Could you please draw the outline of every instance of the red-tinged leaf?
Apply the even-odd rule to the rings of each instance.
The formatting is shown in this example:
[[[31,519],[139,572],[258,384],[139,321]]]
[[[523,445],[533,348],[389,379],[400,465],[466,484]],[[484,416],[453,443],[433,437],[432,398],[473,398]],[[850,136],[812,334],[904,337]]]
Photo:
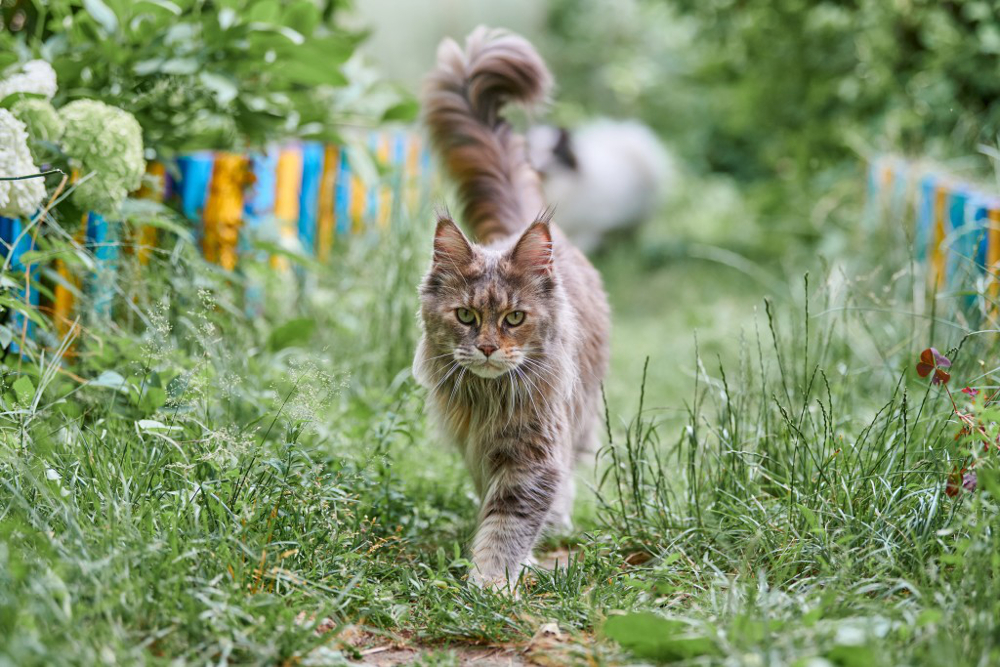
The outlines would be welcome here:
[[[947,481],[945,492],[950,497],[956,497],[962,487],[962,473],[955,472],[950,474]]]
[[[921,352],[920,360],[916,367],[918,374],[922,377],[927,377],[932,371],[936,371],[932,379],[932,384],[946,384],[950,379],[950,375],[941,369],[951,367],[951,361],[934,348],[928,348]]]

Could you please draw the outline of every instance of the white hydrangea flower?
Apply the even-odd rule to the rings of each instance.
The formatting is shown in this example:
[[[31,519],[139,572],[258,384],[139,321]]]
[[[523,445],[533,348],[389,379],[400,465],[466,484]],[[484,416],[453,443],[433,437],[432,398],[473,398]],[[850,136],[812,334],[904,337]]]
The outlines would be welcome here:
[[[73,192],[73,200],[80,208],[104,214],[115,214],[129,192],[139,188],[146,166],[143,156],[142,128],[131,114],[119,108],[94,100],[83,99],[72,102],[59,109],[59,113],[65,127],[62,142],[63,150],[80,169],[81,175],[88,175],[87,179],[77,183]]]
[[[0,109],[0,177],[9,177],[29,175],[38,173],[39,169],[34,163],[27,143],[28,137],[25,125],[14,117],[8,110]],[[38,209],[46,195],[44,180],[40,178],[12,181],[0,181],[0,216],[14,218],[30,216]]]
[[[22,93],[42,96],[47,100],[52,100],[57,90],[56,73],[50,64],[43,60],[33,60],[6,70],[4,79],[0,81],[0,100],[14,93]]]

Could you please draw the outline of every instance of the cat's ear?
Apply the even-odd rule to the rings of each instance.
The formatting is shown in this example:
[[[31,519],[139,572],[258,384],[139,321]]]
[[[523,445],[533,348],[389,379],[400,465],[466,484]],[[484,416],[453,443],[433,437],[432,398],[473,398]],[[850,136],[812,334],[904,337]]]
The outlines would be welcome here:
[[[528,227],[517,242],[511,252],[510,256],[513,263],[523,268],[542,274],[551,274],[553,257],[552,238],[550,225],[547,220],[537,220]]]
[[[449,218],[445,216],[440,216],[437,223],[434,240],[433,262],[437,266],[453,269],[467,266],[473,260],[473,252],[471,244],[456,224]]]

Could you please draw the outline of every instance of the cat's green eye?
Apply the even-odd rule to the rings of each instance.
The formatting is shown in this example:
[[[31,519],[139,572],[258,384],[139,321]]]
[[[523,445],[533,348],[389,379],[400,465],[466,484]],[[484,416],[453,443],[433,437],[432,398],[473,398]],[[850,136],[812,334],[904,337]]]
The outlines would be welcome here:
[[[524,320],[525,315],[523,311],[512,311],[505,316],[505,321],[508,326],[514,327],[520,325]]]
[[[471,325],[475,323],[477,319],[474,311],[463,307],[456,309],[456,316],[460,323],[467,325]]]

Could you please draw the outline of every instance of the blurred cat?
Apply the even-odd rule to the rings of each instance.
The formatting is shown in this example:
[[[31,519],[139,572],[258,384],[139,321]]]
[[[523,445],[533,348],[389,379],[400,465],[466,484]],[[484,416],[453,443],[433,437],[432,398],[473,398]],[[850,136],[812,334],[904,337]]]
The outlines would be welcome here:
[[[638,226],[655,214],[672,179],[672,166],[669,155],[655,134],[647,127],[635,121],[599,120],[571,132],[563,128],[542,125],[531,128],[527,134],[529,161],[542,175],[546,200],[556,208],[561,226],[578,248],[589,253],[597,249],[608,232]]]
[[[471,581],[483,586],[512,588],[545,527],[568,528],[573,499],[573,468],[579,454],[590,449],[598,419],[600,388],[608,364],[609,308],[599,274],[550,220],[537,174],[527,162],[523,141],[498,113],[507,101],[531,103],[544,99],[552,83],[549,73],[535,50],[523,37],[479,27],[469,36],[464,49],[450,39],[439,45],[437,66],[429,76],[423,98],[425,119],[433,144],[456,183],[471,241],[446,214],[438,216],[432,262],[420,288],[422,335],[414,361],[414,375],[430,392],[429,404],[446,436],[461,449],[481,500],[478,526],[473,543]]]

